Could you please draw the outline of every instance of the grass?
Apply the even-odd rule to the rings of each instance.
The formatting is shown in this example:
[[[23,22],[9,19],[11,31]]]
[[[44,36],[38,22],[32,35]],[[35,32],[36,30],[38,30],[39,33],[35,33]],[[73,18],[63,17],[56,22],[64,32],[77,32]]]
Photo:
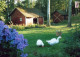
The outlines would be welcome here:
[[[63,47],[67,45],[64,43],[67,37],[70,36],[71,36],[70,30],[75,28],[74,27],[75,24],[79,24],[80,21],[76,22],[78,21],[73,20],[72,24],[73,28],[72,26],[71,28],[67,27],[67,22],[65,21],[62,22],[64,23],[54,24],[50,27],[43,28],[39,28],[25,29],[21,31],[17,31],[20,33],[18,34],[23,34],[24,35],[24,39],[25,37],[28,41],[29,46],[27,46],[24,50],[25,53],[28,53],[28,57],[70,57],[70,55],[65,53]],[[46,40],[48,40],[52,38],[57,38],[56,34],[56,30],[61,30],[62,32],[62,38],[61,38],[59,43],[52,46],[48,45],[48,43],[46,43]],[[36,44],[37,39],[40,39],[44,42],[45,46],[43,47],[37,47]]]
[[[48,40],[52,38],[56,38],[55,37],[57,38],[55,29],[56,31],[57,29],[55,28],[59,28],[57,27],[54,28],[54,26],[50,27],[44,28],[37,28],[29,29],[21,31],[18,32],[21,33],[24,35],[24,38],[28,39],[29,46],[25,48],[27,49],[24,50],[24,52],[29,54],[29,57],[34,57],[32,56],[37,57],[44,56],[42,57],[47,56],[51,56],[49,55],[54,56],[56,54],[57,55],[57,52],[61,52],[61,50],[62,52],[61,47],[64,43],[61,42],[63,42],[65,37],[69,35],[67,32],[67,29],[64,30],[63,26],[62,29],[63,27],[62,33],[63,31],[62,38],[61,40],[60,38],[60,43],[53,46],[48,45],[48,43],[46,43],[46,40]],[[36,44],[37,39],[41,39],[44,43],[45,45],[45,47],[41,48],[43,47],[37,47]],[[55,51],[56,53],[54,53]],[[59,30],[60,29],[58,29],[58,30]]]

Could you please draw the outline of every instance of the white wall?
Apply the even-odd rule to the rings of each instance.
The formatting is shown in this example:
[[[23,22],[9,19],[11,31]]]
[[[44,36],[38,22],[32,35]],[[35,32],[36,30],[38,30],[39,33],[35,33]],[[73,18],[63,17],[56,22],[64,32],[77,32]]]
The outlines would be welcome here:
[[[31,25],[33,25],[33,18],[26,18],[25,22],[26,20],[26,26]]]

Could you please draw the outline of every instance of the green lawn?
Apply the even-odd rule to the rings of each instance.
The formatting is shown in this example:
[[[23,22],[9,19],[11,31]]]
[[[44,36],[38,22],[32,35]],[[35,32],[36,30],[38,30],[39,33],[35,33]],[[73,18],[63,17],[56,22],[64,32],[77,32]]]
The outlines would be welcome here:
[[[28,53],[28,57],[69,57],[69,55],[65,53],[63,47],[67,45],[64,43],[66,38],[69,36],[71,36],[71,34],[69,30],[74,29],[74,26],[75,25],[73,22],[72,26],[73,24],[73,27],[69,28],[68,28],[66,23],[64,22],[65,23],[60,23],[56,25],[56,24],[50,27],[42,28],[36,28],[26,29],[21,31],[17,31],[20,33],[18,34],[23,34],[24,35],[24,39],[25,37],[28,41],[29,46],[27,46],[24,50],[25,53]],[[48,43],[46,43],[46,40],[48,40],[52,38],[57,38],[56,34],[56,30],[61,30],[62,32],[62,38],[61,38],[59,43],[52,46],[48,45]],[[44,42],[45,46],[43,47],[37,47],[36,44],[37,39],[40,39]]]

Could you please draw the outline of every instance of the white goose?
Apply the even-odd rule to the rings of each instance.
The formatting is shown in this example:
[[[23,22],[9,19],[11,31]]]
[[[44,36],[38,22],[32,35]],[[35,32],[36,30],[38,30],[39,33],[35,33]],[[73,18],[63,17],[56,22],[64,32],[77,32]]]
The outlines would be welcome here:
[[[42,40],[38,39],[36,43],[36,45],[40,47],[40,46],[43,47],[44,47],[44,42],[43,44]]]
[[[57,43],[59,43],[59,39],[62,37],[60,36],[56,39],[57,38],[52,38],[51,40],[47,40],[45,41],[49,43],[47,44],[53,45]]]

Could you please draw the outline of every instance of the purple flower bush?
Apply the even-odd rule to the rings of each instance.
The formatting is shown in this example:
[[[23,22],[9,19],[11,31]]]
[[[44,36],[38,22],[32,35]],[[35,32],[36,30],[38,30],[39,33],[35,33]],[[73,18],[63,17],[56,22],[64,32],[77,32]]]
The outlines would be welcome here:
[[[25,38],[24,40],[24,36],[22,34],[18,34],[17,30],[16,32],[16,29],[9,28],[7,25],[5,25],[3,21],[0,21],[0,57],[27,57],[28,55],[23,53],[23,49],[27,46],[28,46],[27,40]]]

